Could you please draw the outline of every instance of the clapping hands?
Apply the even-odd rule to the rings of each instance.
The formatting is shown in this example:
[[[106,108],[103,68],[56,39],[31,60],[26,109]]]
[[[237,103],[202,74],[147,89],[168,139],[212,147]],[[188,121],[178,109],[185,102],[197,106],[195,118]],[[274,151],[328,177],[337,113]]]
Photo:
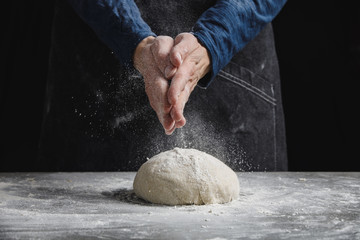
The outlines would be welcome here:
[[[156,113],[158,118],[164,129],[166,134],[170,135],[174,132],[176,128],[181,128],[186,124],[186,120],[183,114],[185,106],[191,93],[199,81],[210,69],[210,58],[206,48],[199,43],[195,36],[189,33],[181,33],[174,39],[168,36],[148,37],[141,41],[136,48],[134,55],[134,67],[141,73],[144,78],[145,84],[145,90],[151,106]]]

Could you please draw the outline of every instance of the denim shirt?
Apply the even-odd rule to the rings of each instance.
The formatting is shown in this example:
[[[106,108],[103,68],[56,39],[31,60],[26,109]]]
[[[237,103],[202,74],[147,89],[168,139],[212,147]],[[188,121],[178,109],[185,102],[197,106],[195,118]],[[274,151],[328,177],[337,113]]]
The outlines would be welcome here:
[[[285,4],[286,0],[218,0],[215,4],[204,12],[195,24],[192,32],[199,42],[207,48],[211,58],[211,72],[199,81],[198,85],[202,87],[207,87],[223,67],[228,64],[232,57],[254,38],[267,23],[271,22]],[[68,0],[78,14],[95,32],[102,41],[112,50],[119,60],[121,64],[131,66],[133,53],[139,42],[146,37],[156,35],[142,18],[138,8],[133,0],[101,0],[97,1],[89,0]]]

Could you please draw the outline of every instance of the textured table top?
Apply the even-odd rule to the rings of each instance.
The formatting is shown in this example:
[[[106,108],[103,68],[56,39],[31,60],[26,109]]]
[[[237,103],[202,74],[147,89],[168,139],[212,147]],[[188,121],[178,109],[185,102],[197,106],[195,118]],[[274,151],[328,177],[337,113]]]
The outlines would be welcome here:
[[[93,239],[97,238],[108,239],[360,239],[360,173],[320,173],[316,172],[304,173],[285,172],[271,173],[238,173],[241,188],[239,200],[230,203],[199,206],[163,206],[147,203],[136,197],[131,190],[135,173],[125,172],[112,172],[110,173],[0,173],[0,239]]]

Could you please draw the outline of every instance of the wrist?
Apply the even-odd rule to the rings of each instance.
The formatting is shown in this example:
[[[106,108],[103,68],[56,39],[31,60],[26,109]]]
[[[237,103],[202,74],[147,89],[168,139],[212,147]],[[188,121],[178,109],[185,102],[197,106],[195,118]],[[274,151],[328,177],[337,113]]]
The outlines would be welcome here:
[[[149,37],[144,38],[137,46],[134,52],[133,57],[133,61],[135,69],[136,69],[140,72],[141,72],[142,66],[142,62],[144,51],[145,48],[155,40],[155,37],[151,36],[147,36]]]

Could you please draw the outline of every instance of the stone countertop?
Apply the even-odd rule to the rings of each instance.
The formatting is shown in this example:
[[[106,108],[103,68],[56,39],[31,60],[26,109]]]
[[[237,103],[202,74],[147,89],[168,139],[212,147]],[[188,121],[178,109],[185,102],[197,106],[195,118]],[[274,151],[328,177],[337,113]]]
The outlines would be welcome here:
[[[135,172],[91,172],[73,173],[0,173],[0,239],[94,239],[98,238],[107,239],[360,239],[360,172],[269,172],[257,173],[251,172],[237,173],[240,184],[240,194],[239,199],[230,203],[198,206],[163,206],[148,203],[136,197],[131,190]]]

